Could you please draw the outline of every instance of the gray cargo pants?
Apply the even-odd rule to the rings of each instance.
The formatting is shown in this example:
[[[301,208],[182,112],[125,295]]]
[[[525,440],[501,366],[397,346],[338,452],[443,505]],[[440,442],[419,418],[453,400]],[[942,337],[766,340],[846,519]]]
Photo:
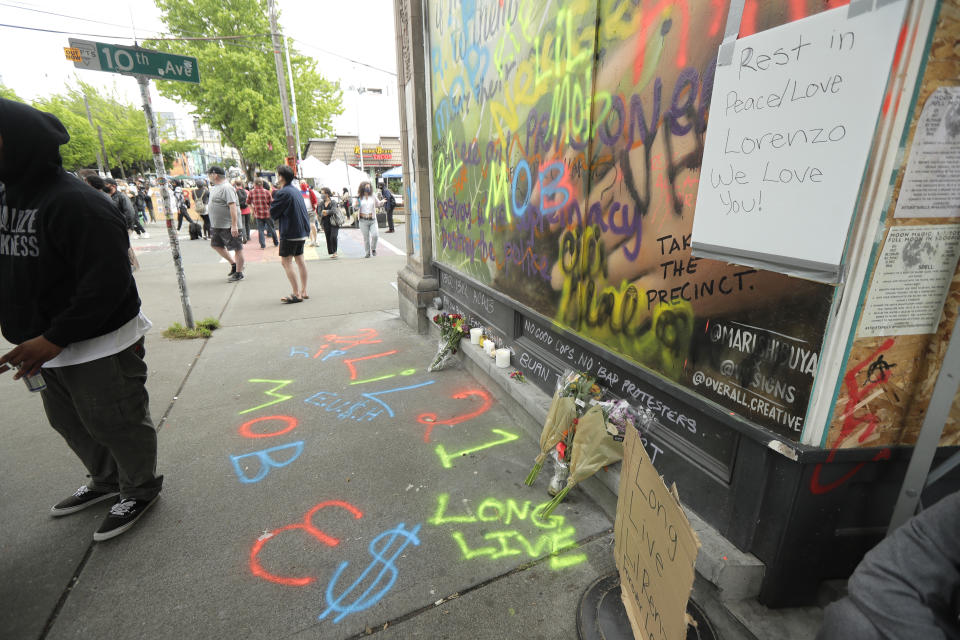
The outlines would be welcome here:
[[[94,491],[119,491],[123,498],[151,499],[160,493],[163,477],[156,475],[157,453],[157,434],[149,413],[148,393],[145,387],[147,368],[143,358],[145,354],[142,337],[137,343],[116,354],[85,363],[41,370],[47,386],[41,393],[46,414],[50,423],[63,437],[85,466],[91,479],[88,487]]]

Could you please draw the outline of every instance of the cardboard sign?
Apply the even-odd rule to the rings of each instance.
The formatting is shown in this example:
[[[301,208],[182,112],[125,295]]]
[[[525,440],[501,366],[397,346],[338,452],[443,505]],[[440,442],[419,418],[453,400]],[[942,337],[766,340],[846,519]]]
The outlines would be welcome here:
[[[636,430],[627,428],[615,528],[615,558],[621,580],[621,594],[635,638],[647,640],[685,640],[687,626],[686,607],[693,586],[696,558],[700,544],[681,507],[674,486],[672,491],[668,489],[652,464]]]
[[[737,40],[730,64],[717,67],[692,233],[692,254],[834,284],[840,280],[841,263],[906,6],[905,0],[892,0],[857,16],[850,6],[830,10]]]

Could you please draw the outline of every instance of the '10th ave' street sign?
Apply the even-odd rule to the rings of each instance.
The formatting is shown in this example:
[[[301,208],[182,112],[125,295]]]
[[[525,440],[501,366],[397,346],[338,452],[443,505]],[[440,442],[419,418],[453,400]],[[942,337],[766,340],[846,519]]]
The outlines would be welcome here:
[[[196,83],[200,82],[197,58],[160,52],[134,47],[89,41],[69,38],[69,48],[65,48],[67,59],[72,60],[77,68],[132,75],[140,75],[158,79]]]

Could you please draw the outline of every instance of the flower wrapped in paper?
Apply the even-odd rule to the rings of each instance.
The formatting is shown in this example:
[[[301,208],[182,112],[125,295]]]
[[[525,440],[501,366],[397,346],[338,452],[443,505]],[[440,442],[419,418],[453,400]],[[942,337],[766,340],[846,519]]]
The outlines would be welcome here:
[[[469,329],[462,315],[442,313],[434,316],[433,321],[440,328],[441,336],[438,345],[438,350],[432,362],[428,368],[430,372],[442,370],[456,363],[455,354],[459,351],[460,341],[469,333]]]
[[[572,441],[572,451],[569,455],[569,476],[565,485],[560,491],[542,510],[542,517],[548,516],[576,484],[592,476],[603,467],[621,460],[623,456],[623,443],[611,439],[606,429],[606,423],[602,409],[596,405],[589,408],[583,416],[578,419]]]
[[[569,370],[559,378],[554,396],[540,439],[540,453],[537,457],[534,466],[525,481],[527,485],[532,485],[542,468],[544,462],[551,451],[556,447],[563,449],[568,455],[560,454],[558,463],[566,464],[569,460],[569,445],[572,441],[578,418],[589,408],[590,404],[602,395],[602,390],[593,377],[585,373]]]

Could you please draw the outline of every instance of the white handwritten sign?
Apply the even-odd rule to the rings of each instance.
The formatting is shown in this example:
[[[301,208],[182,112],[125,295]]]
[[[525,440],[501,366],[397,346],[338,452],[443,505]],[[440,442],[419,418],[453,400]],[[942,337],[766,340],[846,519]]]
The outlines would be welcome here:
[[[882,102],[907,1],[893,0],[874,10],[850,18],[848,6],[838,8],[737,40],[731,64],[717,67],[692,234],[693,254],[826,282],[838,282],[843,252]]]

